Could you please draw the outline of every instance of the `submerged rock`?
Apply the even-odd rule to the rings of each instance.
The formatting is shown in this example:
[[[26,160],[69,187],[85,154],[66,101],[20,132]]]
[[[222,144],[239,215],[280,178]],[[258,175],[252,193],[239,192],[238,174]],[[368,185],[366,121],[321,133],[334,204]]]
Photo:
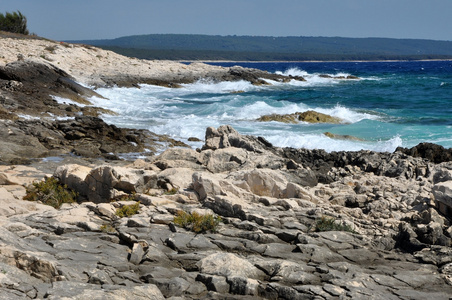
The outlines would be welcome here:
[[[324,135],[330,138],[344,140],[361,141],[363,141],[363,139],[354,136],[348,135],[344,135],[336,134],[329,132],[325,132]]]

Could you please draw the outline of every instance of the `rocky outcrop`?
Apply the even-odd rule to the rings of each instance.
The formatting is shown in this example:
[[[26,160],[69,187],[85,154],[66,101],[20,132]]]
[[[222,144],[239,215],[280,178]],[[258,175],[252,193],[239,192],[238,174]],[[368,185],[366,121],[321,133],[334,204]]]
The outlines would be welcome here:
[[[72,100],[77,103],[86,104],[90,104],[88,99],[93,96],[102,97],[92,90],[76,83],[70,75],[50,64],[45,64],[28,61],[16,61],[0,67],[0,103],[3,108],[8,110],[12,114],[22,114],[42,117],[42,113],[57,116],[74,116],[78,112],[82,112],[81,108],[73,105],[61,104],[56,101],[54,97],[59,97]]]
[[[83,103],[93,92],[73,82],[73,78],[86,84],[136,86],[139,82],[171,86],[208,78],[213,81],[246,80],[254,84],[267,84],[273,81],[303,80],[240,67],[222,68],[207,65],[133,61],[103,50],[77,45],[38,40],[43,49],[24,52],[17,42],[13,52],[6,46],[1,59],[22,52],[34,60],[14,62],[0,68],[0,159],[2,163],[33,163],[33,166],[0,165],[0,298],[9,299],[262,299],[369,299],[449,299],[452,284],[451,209],[452,165],[445,148],[422,144],[412,149],[399,149],[394,153],[379,153],[370,151],[340,152],[273,147],[265,138],[241,135],[230,126],[207,129],[203,149],[171,148],[157,156],[151,156],[165,138],[146,131],[123,129],[107,124],[97,117],[99,109],[56,102],[57,96]],[[64,204],[57,210],[42,203],[23,201],[27,185],[51,175],[79,194],[78,203]],[[214,232],[196,233],[176,225],[174,217],[180,215],[180,211],[201,215],[216,214],[223,220]],[[140,152],[148,148],[149,157],[127,165],[123,163],[104,163],[106,159],[118,159],[119,153]],[[138,213],[122,218],[115,213],[138,201]],[[33,161],[34,157],[70,154],[57,158],[71,163],[62,164],[51,160]],[[40,119],[18,118],[23,114],[35,116]],[[98,72],[99,63],[110,66]],[[64,120],[45,120],[60,115]],[[72,79],[64,70],[71,70]]]
[[[176,88],[181,87],[181,84],[186,84],[195,82],[201,80],[206,80],[214,82],[231,81],[247,81],[254,85],[271,85],[272,82],[288,82],[292,80],[301,81],[305,81],[304,77],[296,76],[286,76],[267,72],[262,70],[235,66],[226,68],[224,67],[214,67],[199,63],[191,63],[186,69],[192,69],[191,73],[182,71],[177,74],[169,74],[156,78],[150,77],[123,75],[117,75],[108,77],[102,76],[102,82],[109,86],[114,86],[139,87],[139,84],[148,84]]]
[[[297,112],[292,114],[288,114],[282,115],[276,114],[264,115],[257,119],[257,121],[264,122],[274,121],[286,123],[297,123],[301,122],[316,123],[323,123],[340,124],[345,122],[342,119],[325,114],[309,110],[304,112]]]
[[[451,163],[438,164],[399,153],[377,153],[366,151],[330,154],[316,150],[278,149],[259,138],[240,135],[230,126],[207,129],[204,150],[170,149],[151,159],[137,161],[127,166],[103,165],[99,166],[61,165],[53,175],[82,195],[78,204],[64,204],[59,211],[39,203],[20,201],[25,192],[23,185],[46,175],[30,167],[0,167],[0,195],[3,202],[0,232],[0,298],[49,298],[162,299],[166,298],[205,299],[333,299],[338,298],[355,299],[372,297],[382,299],[449,299],[452,286],[451,214],[438,211],[437,203],[450,201]],[[215,232],[195,233],[175,225],[174,218],[181,211],[220,215],[222,220]],[[115,214],[116,209],[132,203],[124,200],[140,201],[138,214],[123,218]],[[331,231],[316,231],[320,224],[329,224]],[[330,180],[326,183],[314,181],[321,176]]]
[[[120,153],[142,153],[151,155],[163,147],[176,145],[180,146],[184,144],[162,135],[157,135],[145,130],[141,130],[121,128],[107,124],[100,118],[88,116],[78,116],[72,119],[51,121],[43,120],[0,120],[0,137],[3,141],[0,145],[0,162],[7,163],[31,163],[33,159],[51,156],[71,154],[88,158],[101,158],[111,160],[119,160]]]
[[[415,147],[409,148],[405,148],[399,147],[395,150],[404,153],[411,156],[425,158],[432,162],[437,163],[452,161],[452,149],[445,149],[443,146],[430,143],[421,143]]]
[[[89,158],[119,159],[119,153],[153,153],[164,146],[158,144],[185,146],[184,144],[164,136],[157,135],[145,130],[126,129],[107,124],[97,116],[101,113],[111,113],[103,109],[90,106],[80,106],[56,101],[55,97],[69,99],[78,103],[89,104],[88,99],[93,96],[102,97],[92,90],[76,83],[66,72],[51,65],[27,61],[16,61],[0,67],[0,137],[2,141],[0,145],[0,163],[29,163],[36,158],[68,154],[72,154]],[[55,120],[56,116],[63,117],[59,120]]]

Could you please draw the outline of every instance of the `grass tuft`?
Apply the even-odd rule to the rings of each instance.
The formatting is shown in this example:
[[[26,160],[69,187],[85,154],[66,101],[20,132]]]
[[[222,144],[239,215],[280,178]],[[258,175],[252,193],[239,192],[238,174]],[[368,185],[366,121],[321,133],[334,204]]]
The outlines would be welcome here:
[[[125,217],[129,217],[138,213],[139,212],[139,208],[140,202],[136,202],[135,204],[127,205],[125,205],[117,209],[115,214],[121,218]]]
[[[101,231],[105,233],[116,233],[116,229],[110,224],[103,224],[100,228]]]
[[[166,195],[173,195],[178,193],[178,189],[174,188],[173,188],[169,190],[164,192],[163,194]]]
[[[194,231],[196,233],[202,233],[210,231],[213,232],[217,232],[217,227],[221,221],[221,217],[210,214],[201,215],[195,212],[191,213],[188,213],[184,211],[179,211],[174,219],[175,224],[188,230]]]
[[[23,199],[30,201],[40,201],[44,204],[49,205],[57,209],[60,208],[63,203],[75,203],[78,196],[76,192],[71,190],[65,185],[60,184],[58,180],[53,177],[48,177],[44,181],[36,182],[26,188],[26,194]]]
[[[335,219],[336,218],[323,216],[323,217],[316,221],[314,229],[315,232],[332,231],[345,231],[354,233],[354,231],[352,227],[348,225],[344,224],[338,224]]]

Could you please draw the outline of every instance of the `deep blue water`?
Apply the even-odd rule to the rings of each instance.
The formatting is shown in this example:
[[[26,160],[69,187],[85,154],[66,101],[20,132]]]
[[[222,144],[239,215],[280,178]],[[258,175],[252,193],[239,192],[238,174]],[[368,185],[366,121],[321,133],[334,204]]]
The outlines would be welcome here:
[[[328,151],[369,149],[379,151],[393,151],[397,146],[412,147],[421,142],[431,142],[452,148],[452,61],[398,62],[348,62],[214,63],[223,66],[238,65],[291,75],[300,75],[306,78],[307,82],[274,83],[270,86],[256,87],[245,82],[231,83],[214,83],[206,81],[188,85],[181,89],[170,89],[145,85],[140,89],[102,89],[98,92],[111,99],[107,104],[98,99],[99,105],[118,111],[121,116],[105,118],[110,122],[122,126],[144,128],[185,140],[193,136],[203,139],[206,126],[231,125],[241,133],[263,136],[277,146],[322,148]],[[314,110],[344,119],[344,124],[285,124],[274,122],[255,122],[259,116],[272,113],[290,113]],[[336,134],[357,136],[361,141],[330,139],[323,134],[327,131]],[[320,78],[319,74],[358,76],[360,80],[341,80]]]

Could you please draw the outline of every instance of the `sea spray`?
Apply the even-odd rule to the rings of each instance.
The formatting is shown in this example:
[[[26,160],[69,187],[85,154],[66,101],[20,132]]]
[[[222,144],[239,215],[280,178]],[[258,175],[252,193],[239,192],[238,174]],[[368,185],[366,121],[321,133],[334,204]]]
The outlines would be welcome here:
[[[120,126],[146,129],[187,142],[189,136],[204,139],[205,129],[209,126],[231,125],[241,133],[264,137],[276,146],[284,146],[300,148],[320,148],[329,151],[368,149],[378,151],[393,151],[399,146],[410,147],[422,142],[434,142],[452,148],[452,140],[449,134],[452,116],[449,87],[452,80],[450,62],[353,63],[292,63],[252,64],[253,67],[292,76],[303,76],[307,81],[272,82],[272,85],[255,86],[245,81],[231,82],[213,82],[207,79],[175,89],[148,85],[142,85],[138,88],[101,88],[96,92],[109,99],[92,98],[94,104],[115,111],[119,116],[102,116],[106,121]],[[259,117],[269,114],[289,114],[311,110],[343,119],[343,124],[311,124],[303,122],[296,124],[288,124],[277,122],[256,122]],[[348,140],[326,137],[325,132],[357,138]],[[331,78],[349,75],[359,76],[360,80]],[[199,143],[189,143],[195,147],[200,147]],[[443,68],[435,68],[439,63]],[[425,65],[423,69],[416,65]],[[425,73],[419,76],[419,70]],[[320,74],[331,75],[325,77]]]

